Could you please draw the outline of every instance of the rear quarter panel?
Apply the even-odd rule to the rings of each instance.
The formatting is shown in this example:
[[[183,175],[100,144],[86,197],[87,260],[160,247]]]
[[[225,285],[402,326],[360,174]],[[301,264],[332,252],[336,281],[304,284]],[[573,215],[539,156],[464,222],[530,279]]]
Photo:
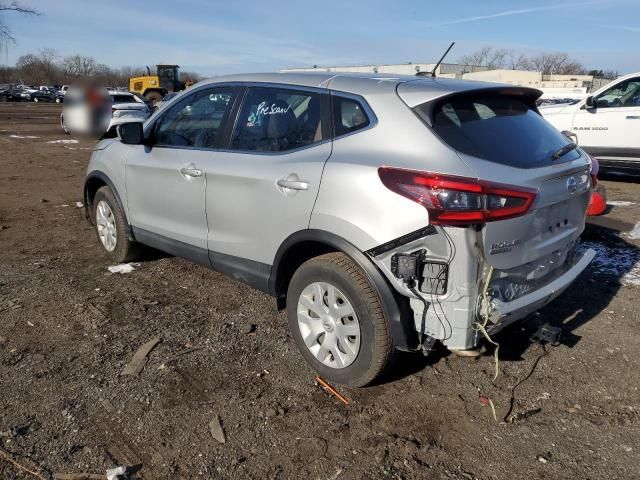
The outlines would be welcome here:
[[[325,230],[341,236],[363,251],[424,227],[429,223],[427,210],[416,203],[389,190],[383,185],[378,176],[378,167],[385,166],[429,171],[473,177],[473,173],[455,153],[443,145],[409,108],[398,97],[393,87],[388,92],[364,97],[377,117],[375,125],[334,140],[332,153],[325,166],[320,189],[310,222],[310,228]]]

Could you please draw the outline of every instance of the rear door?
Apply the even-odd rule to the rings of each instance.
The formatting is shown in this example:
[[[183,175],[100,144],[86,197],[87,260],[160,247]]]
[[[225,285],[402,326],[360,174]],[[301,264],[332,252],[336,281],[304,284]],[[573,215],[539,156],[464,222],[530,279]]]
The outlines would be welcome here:
[[[173,254],[190,258],[201,263],[208,263],[207,242],[207,225],[205,209],[206,177],[204,173],[205,166],[215,160],[219,140],[229,114],[236,90],[231,87],[202,88],[186,96],[179,102],[171,107],[149,127],[149,146],[138,146],[127,159],[126,170],[127,197],[130,221],[139,240]]]
[[[239,258],[270,266],[281,243],[291,234],[307,228],[320,183],[324,165],[331,153],[329,110],[329,98],[325,90],[283,86],[252,86],[247,88],[227,150],[223,156],[205,165],[206,177],[206,207],[209,230],[208,245],[214,267],[223,270],[219,264]]]
[[[578,135],[579,143],[590,153],[597,157],[610,158],[615,157],[640,159],[640,95],[640,76],[630,78],[617,83],[605,90],[594,98],[596,108],[590,109],[580,108],[574,116],[573,131]]]

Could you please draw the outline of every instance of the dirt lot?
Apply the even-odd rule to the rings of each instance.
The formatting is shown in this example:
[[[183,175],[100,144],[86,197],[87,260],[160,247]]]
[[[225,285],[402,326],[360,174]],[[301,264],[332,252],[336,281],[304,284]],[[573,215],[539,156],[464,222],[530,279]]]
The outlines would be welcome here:
[[[465,479],[640,479],[640,308],[640,242],[615,231],[589,226],[584,239],[599,250],[597,260],[562,297],[531,321],[505,330],[500,336],[501,374],[494,384],[492,351],[477,360],[461,359],[442,352],[426,359],[418,355],[404,355],[390,378],[375,387],[340,391],[352,402],[348,408],[318,387],[290,338],[284,318],[271,298],[214,272],[179,259],[154,255],[129,274],[109,274],[94,234],[78,205],[91,143],[51,143],[71,139],[58,126],[59,107],[52,105],[2,104],[0,114],[0,479],[33,478],[1,458],[6,454],[47,479],[55,473],[102,472],[115,466],[143,464],[137,475],[147,479],[173,478],[284,478],[336,479],[393,478]],[[640,184],[605,181],[614,204],[608,217],[615,228],[628,231],[640,218]],[[156,337],[161,338],[139,377],[119,375],[139,346]],[[564,328],[562,344],[552,348],[529,343],[528,337],[545,321]],[[218,414],[228,438],[222,445],[211,436],[209,423]],[[483,398],[493,400],[497,421]]]

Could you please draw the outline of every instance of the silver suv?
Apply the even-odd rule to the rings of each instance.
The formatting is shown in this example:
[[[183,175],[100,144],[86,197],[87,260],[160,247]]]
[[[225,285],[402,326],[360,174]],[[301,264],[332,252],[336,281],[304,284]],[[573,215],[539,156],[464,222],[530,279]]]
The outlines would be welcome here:
[[[95,146],[88,168],[84,192],[87,215],[110,262],[132,261],[144,244],[216,269],[274,296],[280,309],[287,309],[290,331],[303,356],[321,375],[336,383],[360,386],[371,382],[389,365],[395,351],[429,350],[437,340],[453,351],[468,351],[509,323],[526,317],[558,296],[590,262],[595,252],[578,249],[592,184],[589,157],[544,120],[535,107],[539,90],[464,81],[409,77],[315,74],[262,74],[223,77],[199,83],[175,98],[146,122],[119,125],[117,139],[104,140]]]

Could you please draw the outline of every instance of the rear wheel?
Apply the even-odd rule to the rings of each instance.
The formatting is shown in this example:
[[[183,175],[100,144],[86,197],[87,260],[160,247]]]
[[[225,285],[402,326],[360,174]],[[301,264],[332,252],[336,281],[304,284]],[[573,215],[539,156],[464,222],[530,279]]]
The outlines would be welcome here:
[[[129,239],[127,233],[128,227],[123,213],[110,188],[106,186],[102,186],[96,193],[93,200],[93,211],[97,235],[99,242],[108,258],[115,263],[120,263],[134,260],[139,256],[140,248],[140,244]]]
[[[296,271],[291,280],[287,296],[287,309],[289,326],[296,344],[307,361],[321,376],[333,382],[351,386],[363,386],[371,382],[389,366],[394,352],[387,323],[384,316],[380,300],[364,271],[352,260],[343,253],[331,253],[308,260]]]

